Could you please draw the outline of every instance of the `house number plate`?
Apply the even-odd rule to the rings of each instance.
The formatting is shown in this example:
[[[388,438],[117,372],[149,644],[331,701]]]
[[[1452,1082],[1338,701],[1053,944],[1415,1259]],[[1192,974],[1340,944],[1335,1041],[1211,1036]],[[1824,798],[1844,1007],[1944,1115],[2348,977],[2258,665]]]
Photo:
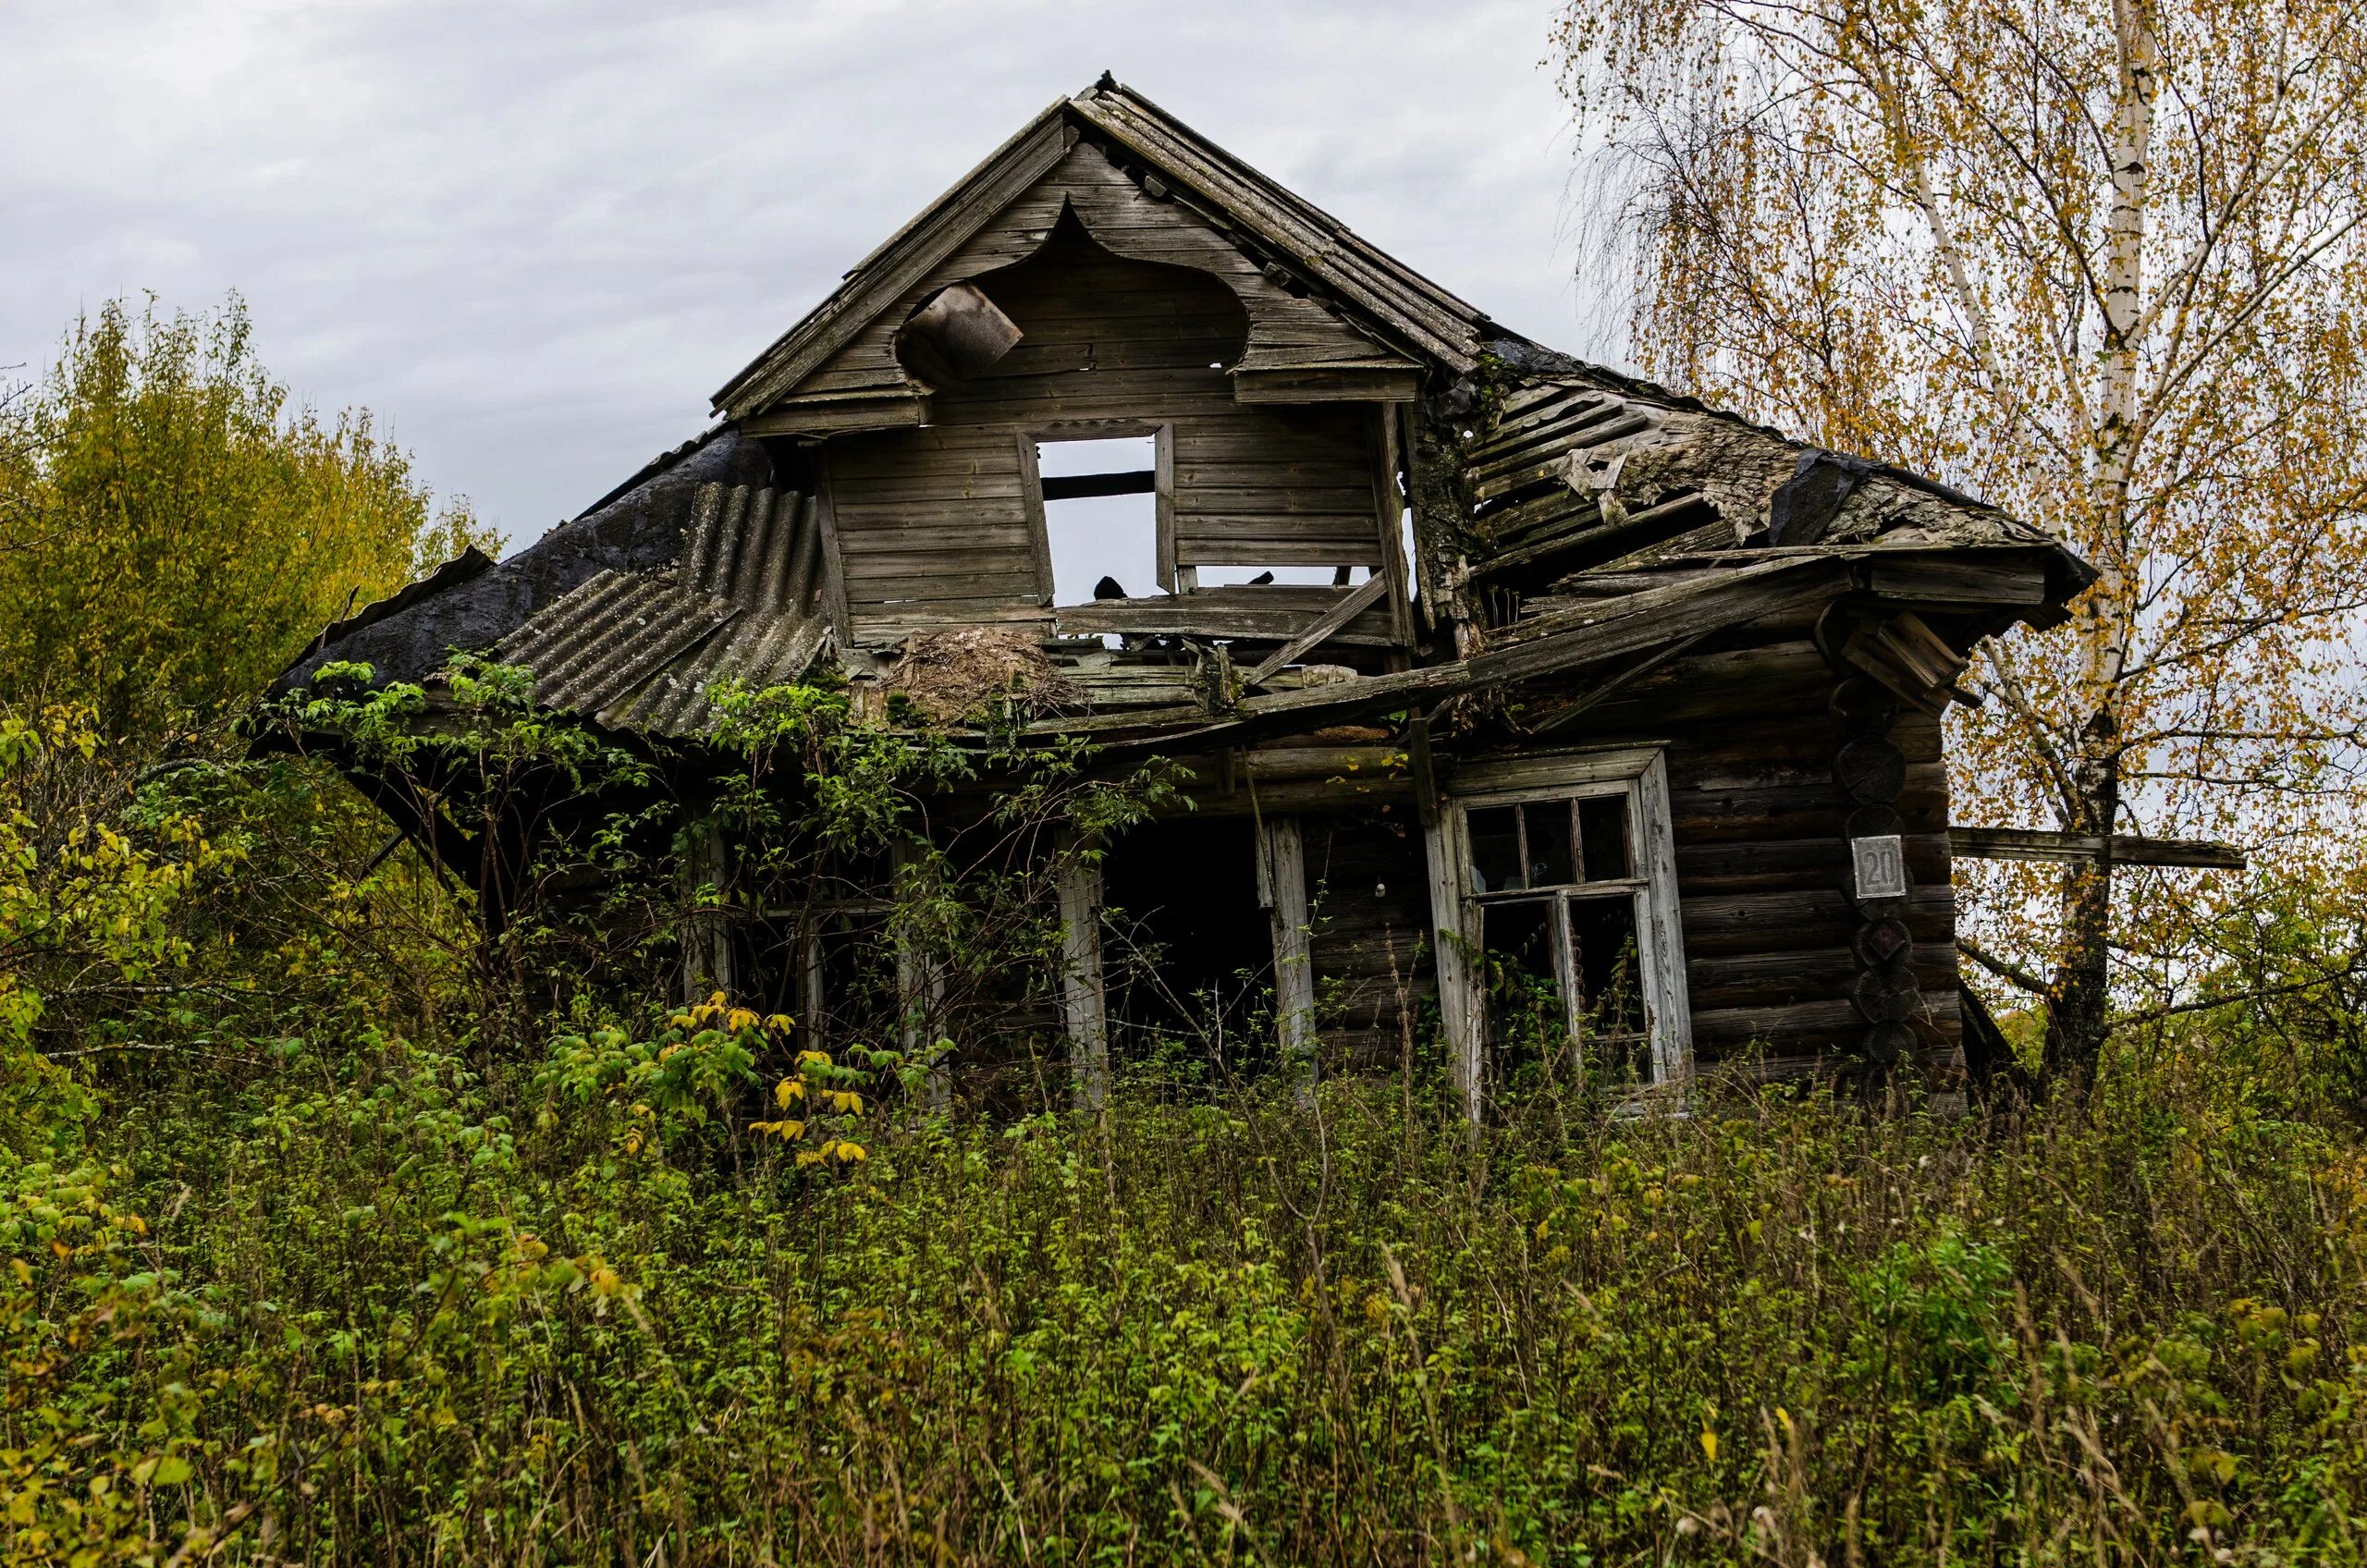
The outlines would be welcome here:
[[[1907,890],[1902,838],[1895,834],[1851,839],[1857,899],[1860,900],[1906,897]]]

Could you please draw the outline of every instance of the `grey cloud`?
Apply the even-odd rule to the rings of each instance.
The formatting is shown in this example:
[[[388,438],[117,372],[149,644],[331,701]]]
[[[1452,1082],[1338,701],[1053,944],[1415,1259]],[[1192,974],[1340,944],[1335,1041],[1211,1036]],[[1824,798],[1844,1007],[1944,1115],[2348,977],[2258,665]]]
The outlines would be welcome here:
[[[12,263],[0,280],[0,363],[41,364],[73,314],[113,294],[153,288],[169,305],[206,306],[235,287],[251,301],[268,362],[317,406],[369,405],[441,490],[460,492],[521,544],[706,422],[706,395],[833,286],[841,272],[1045,104],[1107,68],[1510,325],[1575,348],[1595,345],[1600,314],[1564,238],[1574,155],[1544,51],[1551,2],[1172,5],[361,3],[211,0],[196,5],[0,5],[0,90],[11,106],[11,156],[0,165],[0,220]]]

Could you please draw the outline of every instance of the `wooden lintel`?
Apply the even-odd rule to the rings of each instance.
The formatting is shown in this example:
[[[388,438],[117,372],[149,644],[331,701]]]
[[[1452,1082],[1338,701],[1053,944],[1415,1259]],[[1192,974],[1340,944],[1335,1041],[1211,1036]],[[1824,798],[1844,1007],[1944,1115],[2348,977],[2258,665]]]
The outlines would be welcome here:
[[[1409,402],[1420,394],[1420,372],[1417,366],[1364,366],[1296,367],[1291,366],[1235,368],[1232,373],[1235,400],[1243,404],[1340,401]]]
[[[2083,864],[2106,858],[2106,836],[2043,830],[1951,826],[1948,831],[1951,853],[1959,857]],[[2240,849],[2221,841],[2161,839],[2115,833],[2109,837],[2109,860],[2116,864],[2245,870],[2248,859]]]

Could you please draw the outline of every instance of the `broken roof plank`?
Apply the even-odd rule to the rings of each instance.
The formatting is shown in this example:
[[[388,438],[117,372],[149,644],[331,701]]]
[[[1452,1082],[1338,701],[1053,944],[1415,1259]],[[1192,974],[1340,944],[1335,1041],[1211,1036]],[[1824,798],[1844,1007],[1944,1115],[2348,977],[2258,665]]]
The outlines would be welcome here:
[[[1947,829],[1951,852],[1958,857],[2021,860],[2071,864],[2094,864],[2106,857],[2107,836],[2060,831],[1952,826]],[[2224,841],[2149,838],[2136,835],[2109,835],[2109,860],[2118,864],[2235,870],[2245,870],[2248,860],[2243,851]]]
[[[1289,731],[1312,722],[1432,703],[1512,682],[1553,674],[1671,642],[1813,606],[1846,590],[1849,576],[1840,562],[1825,559],[1783,561],[1737,570],[1708,582],[1694,580],[1593,608],[1585,616],[1564,617],[1544,634],[1458,661],[1245,698],[1220,717],[1190,707],[1037,723],[1028,730],[1047,737],[1107,735],[1114,745],[1158,747]]]
[[[1244,678],[1244,686],[1256,688],[1329,638],[1342,631],[1355,617],[1378,602],[1388,586],[1388,577],[1378,571],[1306,630],[1277,649]]]

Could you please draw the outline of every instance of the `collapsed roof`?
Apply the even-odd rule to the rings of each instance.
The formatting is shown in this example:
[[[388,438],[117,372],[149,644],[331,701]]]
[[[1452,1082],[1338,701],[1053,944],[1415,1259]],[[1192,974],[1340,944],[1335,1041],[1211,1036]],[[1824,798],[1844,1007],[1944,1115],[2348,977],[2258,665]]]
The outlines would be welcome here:
[[[328,631],[276,683],[290,690],[330,659],[367,661],[381,680],[428,679],[458,647],[532,667],[541,701],[618,729],[691,738],[709,728],[717,681],[787,682],[828,661],[876,674],[888,649],[850,623],[830,530],[797,453],[839,432],[928,424],[933,386],[914,366],[909,325],[951,288],[1025,258],[1062,224],[1083,221],[1101,246],[1216,276],[1244,303],[1248,336],[1228,375],[1242,403],[1340,398],[1432,408],[1439,505],[1415,501],[1419,614],[1438,632],[1413,668],[1316,664],[1324,652],[1392,642],[1377,570],[1367,591],[1208,588],[1192,599],[1220,622],[1161,620],[1159,602],[1141,600],[1124,648],[1103,646],[1104,625],[1078,615],[1040,630],[1073,698],[1041,728],[1141,741],[1308,725],[1615,660],[1840,593],[1885,585],[1901,600],[1936,583],[1973,634],[2054,619],[2093,573],[2050,535],[1942,485],[1873,460],[1819,448],[1529,342],[1393,259],[1107,77],[1084,93],[1058,101],[849,273],[830,296],[716,393],[721,423],[647,465],[588,510],[499,564],[469,557]],[[1209,675],[1209,644],[1185,634],[1213,623],[1263,658]],[[1159,209],[1155,228],[1122,221],[1146,202]]]

